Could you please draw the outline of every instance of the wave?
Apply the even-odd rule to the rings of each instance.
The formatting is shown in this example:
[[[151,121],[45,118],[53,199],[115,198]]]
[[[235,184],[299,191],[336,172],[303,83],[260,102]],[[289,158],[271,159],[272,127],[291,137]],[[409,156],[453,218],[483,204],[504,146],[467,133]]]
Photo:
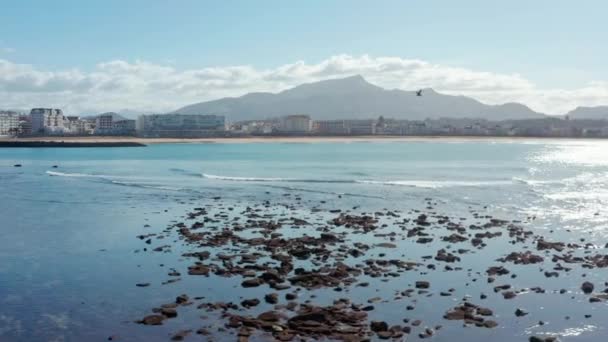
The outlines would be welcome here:
[[[571,186],[575,185],[596,186],[600,185],[603,186],[608,182],[608,173],[595,173],[585,172],[572,177],[561,178],[559,179],[543,180],[515,177],[512,178],[512,181],[529,185],[556,185]]]
[[[224,176],[215,175],[207,174],[202,174],[203,178],[209,179],[230,181],[251,182],[283,182],[306,183],[354,183],[357,181],[351,180],[342,180],[320,179],[309,179],[287,178],[269,177],[271,178],[263,177],[246,177]]]
[[[112,176],[100,175],[93,174],[77,173],[68,173],[53,171],[46,171],[46,175],[47,174],[51,176],[64,177],[76,177],[85,178],[83,177],[90,178],[109,178]]]
[[[89,178],[97,179],[102,182],[106,182],[109,184],[132,187],[151,189],[161,190],[176,191],[181,191],[186,190],[182,188],[167,186],[156,184],[145,183],[114,180],[112,180],[120,177],[104,175],[93,174],[79,173],[69,173],[53,171],[45,171],[49,176],[62,177]]]
[[[154,184],[149,184],[133,182],[115,181],[111,181],[112,184],[130,187],[133,187],[149,189],[163,190],[174,191],[181,191],[185,190],[185,189],[178,187],[173,187]]]
[[[199,173],[183,169],[177,168],[170,168],[169,171],[180,174],[188,176],[196,177],[200,178],[201,176],[201,174]]]
[[[390,185],[405,186],[421,188],[432,188],[457,187],[473,187],[486,186],[509,185],[513,183],[509,181],[453,181],[449,180],[443,181],[411,180],[406,181],[402,180],[390,181],[362,180],[357,180],[356,183],[367,184]]]
[[[203,178],[215,180],[247,182],[277,182],[300,183],[330,183],[353,184],[367,184],[376,185],[399,186],[404,186],[424,188],[462,187],[488,186],[499,185],[505,185],[512,184],[512,181],[449,181],[413,180],[371,180],[349,179],[302,179],[294,178],[264,177],[247,177],[225,176],[206,174],[202,174]]]
[[[538,180],[528,179],[517,177],[513,177],[512,179],[514,182],[529,185],[534,185],[555,184],[559,184],[563,182],[563,180]]]

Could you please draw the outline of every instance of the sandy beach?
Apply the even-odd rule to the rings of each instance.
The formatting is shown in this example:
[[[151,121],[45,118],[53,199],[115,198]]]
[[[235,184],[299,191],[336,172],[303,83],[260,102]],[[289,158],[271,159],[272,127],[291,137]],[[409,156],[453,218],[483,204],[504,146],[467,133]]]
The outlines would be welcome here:
[[[494,141],[498,142],[537,141],[541,141],[545,142],[553,140],[558,141],[565,141],[572,140],[577,141],[586,140],[595,141],[604,139],[582,138],[536,137],[504,137],[498,136],[494,137],[484,136],[299,136],[287,137],[283,136],[247,137],[221,137],[199,138],[148,138],[132,137],[98,136],[59,137],[44,136],[40,137],[12,138],[0,137],[0,142],[5,141],[30,142],[61,142],[84,143],[122,143],[126,142],[133,143],[149,144],[186,143],[346,143],[377,142],[431,142],[435,141],[450,142],[457,142]]]

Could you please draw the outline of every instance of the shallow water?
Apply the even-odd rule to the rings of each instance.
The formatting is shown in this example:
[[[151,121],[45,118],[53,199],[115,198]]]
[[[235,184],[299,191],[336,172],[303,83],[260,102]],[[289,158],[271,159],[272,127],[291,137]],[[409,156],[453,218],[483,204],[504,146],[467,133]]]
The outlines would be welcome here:
[[[409,142],[277,144],[176,144],[154,145],[143,148],[25,149],[0,149],[1,230],[0,253],[0,341],[67,341],[104,340],[114,334],[122,340],[166,341],[177,330],[202,326],[199,311],[191,310],[157,328],[133,324],[152,308],[182,293],[197,294],[218,300],[236,300],[241,290],[239,278],[204,278],[183,276],[180,282],[161,286],[171,266],[183,271],[191,262],[179,257],[185,246],[175,247],[171,253],[143,252],[144,244],[135,236],[160,231],[201,203],[210,204],[214,196],[222,196],[221,204],[238,209],[268,200],[280,210],[280,203],[297,203],[302,216],[311,216],[311,209],[358,208],[363,211],[425,209],[429,197],[437,213],[474,221],[469,212],[470,208],[499,218],[524,220],[526,228],[560,241],[578,241],[582,238],[603,248],[608,232],[608,144],[600,141],[568,140],[521,140],[510,142]],[[606,270],[574,270],[567,279],[546,279],[536,266],[508,266],[519,278],[503,280],[516,287],[544,286],[546,295],[524,294],[510,301],[490,296],[483,304],[497,311],[500,326],[494,329],[462,328],[462,323],[442,320],[441,316],[465,295],[477,296],[488,289],[483,276],[473,284],[466,268],[483,270],[510,247],[497,242],[480,254],[462,255],[464,272],[434,272],[426,276],[434,283],[457,289],[453,298],[432,297],[418,303],[413,313],[404,309],[408,302],[390,301],[392,294],[417,279],[406,276],[385,284],[380,282],[367,288],[354,288],[344,296],[363,299],[380,296],[389,301],[369,315],[396,324],[406,317],[421,318],[431,326],[444,325],[433,340],[524,340],[528,335],[546,332],[560,334],[565,341],[600,341],[605,335],[606,303],[590,304],[578,294],[583,272],[599,286],[608,278]],[[401,242],[394,256],[408,259],[434,253],[438,247]],[[512,315],[515,307],[525,307],[531,314],[520,319]],[[317,300],[330,302],[332,291],[317,290]],[[264,295],[263,289],[252,289],[247,298]],[[562,288],[568,289],[573,295],[549,293]],[[145,289],[134,286],[142,281],[153,284]],[[539,327],[535,325],[541,319],[549,324]]]

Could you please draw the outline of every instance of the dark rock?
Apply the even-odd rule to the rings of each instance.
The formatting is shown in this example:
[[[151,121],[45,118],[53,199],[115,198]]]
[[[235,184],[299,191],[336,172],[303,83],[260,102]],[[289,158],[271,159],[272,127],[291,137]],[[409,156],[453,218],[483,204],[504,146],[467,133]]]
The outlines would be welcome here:
[[[270,304],[274,304],[278,303],[278,294],[276,293],[269,293],[271,294],[266,294],[265,297],[264,296],[266,302]]]
[[[588,294],[592,293],[594,289],[594,285],[592,283],[588,282],[584,282],[581,286],[581,290],[586,294]]]
[[[375,332],[388,331],[388,325],[386,322],[382,321],[372,321],[370,324],[370,329]]]
[[[428,289],[430,287],[430,283],[427,281],[416,281],[415,286],[416,288],[421,289]]]
[[[253,279],[248,279],[244,280],[241,284],[242,287],[248,288],[253,287],[257,287],[263,284],[263,282],[261,279],[257,278],[251,278]]]
[[[259,305],[260,301],[259,299],[255,298],[251,299],[242,300],[241,305],[242,306],[246,308],[253,307]]]
[[[161,325],[165,317],[161,315],[151,315],[144,317],[142,320],[137,322],[138,323],[146,325]]]

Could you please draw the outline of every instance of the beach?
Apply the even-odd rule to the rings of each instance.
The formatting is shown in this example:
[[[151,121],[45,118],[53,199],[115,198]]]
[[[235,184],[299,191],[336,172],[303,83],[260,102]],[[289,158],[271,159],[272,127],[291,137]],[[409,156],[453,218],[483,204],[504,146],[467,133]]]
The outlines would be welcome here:
[[[83,136],[73,137],[69,136],[61,137],[46,136],[38,137],[28,137],[12,138],[0,137],[0,142],[12,141],[17,142],[60,142],[83,143],[134,143],[147,145],[150,144],[165,144],[210,143],[330,143],[385,142],[433,142],[437,141],[448,142],[464,142],[487,141],[506,142],[529,141],[601,141],[606,140],[599,138],[572,138],[538,137],[470,136],[389,136],[375,135],[373,136],[271,136],[249,137],[221,137],[199,138],[150,138],[130,137],[108,136]]]
[[[607,218],[603,212],[608,159],[604,146],[593,141],[550,140],[533,142],[516,139],[512,141],[390,141],[380,144],[335,144],[333,140],[304,144],[277,142],[242,144],[149,144],[146,148],[28,149],[0,149],[0,184],[4,190],[0,214],[3,218],[0,277],[4,295],[0,298],[1,338],[9,340],[138,340],[155,341],[207,339],[220,340],[427,340],[526,340],[533,336],[548,338],[554,336],[574,341],[596,341],[607,333],[603,327],[608,259],[605,248]]]

